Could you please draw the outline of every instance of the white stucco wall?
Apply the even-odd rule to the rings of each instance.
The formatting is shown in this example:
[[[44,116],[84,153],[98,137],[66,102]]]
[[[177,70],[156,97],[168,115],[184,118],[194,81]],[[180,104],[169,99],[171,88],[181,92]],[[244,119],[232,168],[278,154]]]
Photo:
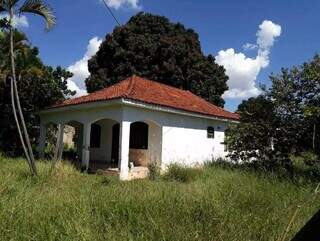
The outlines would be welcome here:
[[[208,122],[195,119],[189,120],[192,124],[193,128],[190,128],[187,123],[185,127],[183,127],[183,123],[180,127],[170,126],[163,126],[163,142],[162,151],[163,149],[162,164],[163,168],[171,163],[177,163],[190,166],[195,165],[201,165],[208,161],[212,160],[219,157],[225,157],[226,154],[224,150],[224,130],[226,127],[224,123]],[[207,127],[212,125],[215,129],[215,139],[207,138]]]
[[[147,110],[133,107],[125,107],[124,118],[129,121],[146,121],[151,120],[158,125],[162,127],[162,140],[158,148],[153,147],[154,149],[154,154],[157,150],[161,158],[161,167],[164,168],[171,163],[177,163],[190,166],[195,165],[201,165],[214,158],[223,157],[227,154],[224,149],[224,132],[227,128],[228,122],[188,116],[178,115],[178,114]],[[215,138],[213,139],[207,138],[207,127],[212,125],[215,129]],[[158,143],[155,139],[154,144]]]

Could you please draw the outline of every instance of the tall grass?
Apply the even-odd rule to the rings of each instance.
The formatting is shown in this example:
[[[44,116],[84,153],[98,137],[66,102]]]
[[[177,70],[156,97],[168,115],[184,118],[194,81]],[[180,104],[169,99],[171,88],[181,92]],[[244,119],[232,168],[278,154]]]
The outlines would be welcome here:
[[[207,240],[240,241],[278,240],[283,233],[298,205],[303,205],[288,233],[288,240],[308,219],[320,206],[320,197],[314,196],[313,191],[317,183],[307,182],[293,183],[289,181],[272,177],[257,175],[251,172],[213,167],[207,167],[201,173],[187,183],[160,179],[156,181],[142,180],[127,182],[119,182],[116,178],[83,174],[67,164],[60,164],[52,170],[50,163],[42,162],[38,163],[40,177],[31,177],[28,172],[28,168],[23,160],[0,157],[0,240],[186,240]]]
[[[182,166],[177,164],[173,164],[169,165],[164,176],[164,179],[168,180],[181,182],[186,183],[192,182],[193,181],[202,173],[202,169],[196,168],[191,168],[186,166]]]

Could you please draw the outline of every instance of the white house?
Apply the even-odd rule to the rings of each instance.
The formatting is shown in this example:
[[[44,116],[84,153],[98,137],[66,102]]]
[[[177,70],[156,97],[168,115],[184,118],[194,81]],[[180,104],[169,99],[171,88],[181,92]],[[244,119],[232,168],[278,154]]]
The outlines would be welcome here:
[[[75,128],[74,140],[82,165],[88,168],[95,163],[105,164],[107,168],[113,165],[117,166],[122,180],[128,179],[130,161],[136,166],[147,167],[150,162],[157,162],[163,170],[169,163],[180,163],[186,165],[200,165],[213,158],[224,157],[226,153],[224,143],[224,133],[229,123],[238,121],[238,115],[220,108],[189,92],[135,76],[133,76],[112,86],[82,97],[66,100],[39,113],[41,121],[40,142],[39,147],[40,157],[44,156],[45,143],[47,126],[51,123],[58,125],[62,128],[67,125]],[[59,138],[60,145],[63,145],[63,134]]]

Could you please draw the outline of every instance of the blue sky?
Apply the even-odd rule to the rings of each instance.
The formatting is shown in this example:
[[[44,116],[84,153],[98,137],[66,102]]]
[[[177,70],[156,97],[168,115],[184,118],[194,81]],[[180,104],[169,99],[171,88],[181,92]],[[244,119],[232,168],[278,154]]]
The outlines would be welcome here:
[[[320,34],[319,30],[320,16],[320,1],[316,0],[303,1],[299,0],[277,1],[273,0],[263,1],[252,0],[248,1],[230,0],[217,1],[207,0],[123,0],[111,0],[110,4],[121,23],[125,23],[129,18],[140,10],[166,16],[171,20],[175,22],[179,21],[188,27],[195,29],[199,34],[204,53],[218,56],[220,51],[225,51],[233,49],[233,53],[229,51],[229,57],[225,57],[219,60],[237,72],[233,74],[233,85],[241,88],[242,84],[252,83],[255,89],[260,83],[270,85],[268,78],[271,72],[277,73],[281,68],[299,64],[311,58],[318,50],[320,46]],[[60,65],[66,68],[70,66],[76,71],[78,67],[85,67],[86,59],[97,50],[87,49],[90,39],[92,45],[98,45],[101,39],[114,28],[115,23],[100,0],[50,0],[49,2],[57,15],[58,23],[54,29],[48,33],[43,32],[44,25],[40,18],[27,17],[28,26],[21,26],[22,30],[26,32],[33,45],[39,47],[41,57],[46,64],[55,66]],[[261,38],[268,38],[268,34],[272,35],[267,48],[261,50],[261,44],[257,46],[257,32],[265,27],[260,26],[265,20],[269,20],[265,34]],[[226,99],[226,109],[235,110],[243,98],[247,98],[257,90],[252,90],[242,96],[232,96]],[[259,64],[253,76],[257,76],[255,81],[250,73],[250,64],[257,64],[258,51],[267,50],[267,63]],[[249,50],[242,47],[247,43],[254,44],[254,49]],[[240,72],[245,74],[239,80],[237,76]],[[136,3],[138,7],[131,5],[126,2]],[[75,80],[76,84],[82,88],[79,81]],[[245,80],[246,76],[252,80]],[[93,37],[97,37],[94,42]],[[81,61],[76,66],[77,61]]]

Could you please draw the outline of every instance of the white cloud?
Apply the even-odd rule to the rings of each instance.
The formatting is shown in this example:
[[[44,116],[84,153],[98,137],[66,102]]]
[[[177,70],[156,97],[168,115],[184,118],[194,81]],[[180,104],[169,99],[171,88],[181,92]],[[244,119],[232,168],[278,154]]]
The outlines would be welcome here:
[[[224,66],[226,70],[226,73],[229,77],[228,83],[229,89],[224,95],[223,98],[236,99],[243,99],[259,95],[260,91],[255,82],[261,70],[269,65],[270,61],[269,59],[270,51],[277,37],[281,36],[281,26],[274,23],[268,20],[264,20],[257,31],[257,40],[256,44],[247,43],[242,47],[246,50],[258,49],[256,58],[247,57],[244,53],[238,53],[232,48],[225,50],[221,50],[216,57],[217,63]]]
[[[99,48],[102,42],[102,40],[97,37],[95,37],[90,40],[85,54],[82,59],[81,59],[68,67],[67,70],[74,74],[73,75],[73,76],[67,80],[68,84],[68,88],[72,90],[77,92],[76,97],[81,96],[87,94],[85,83],[85,80],[90,74],[88,70],[88,60],[94,55],[95,55]]]
[[[13,17],[13,26],[17,28],[20,27],[29,27],[29,23],[27,17],[23,15],[19,16],[15,15]],[[7,14],[0,14],[0,19],[6,18],[9,19],[9,15]]]
[[[281,26],[273,23],[273,22],[268,20],[264,20],[260,26],[259,24],[259,29],[257,33],[257,45],[262,49],[269,49],[273,46],[275,39],[281,35]]]
[[[246,43],[246,44],[242,46],[244,50],[253,50],[258,48],[259,47],[255,44],[250,43]]]
[[[141,9],[141,6],[139,6],[139,0],[99,0],[101,1],[105,1],[109,7],[113,8],[117,10],[122,7],[127,7],[135,9]]]

